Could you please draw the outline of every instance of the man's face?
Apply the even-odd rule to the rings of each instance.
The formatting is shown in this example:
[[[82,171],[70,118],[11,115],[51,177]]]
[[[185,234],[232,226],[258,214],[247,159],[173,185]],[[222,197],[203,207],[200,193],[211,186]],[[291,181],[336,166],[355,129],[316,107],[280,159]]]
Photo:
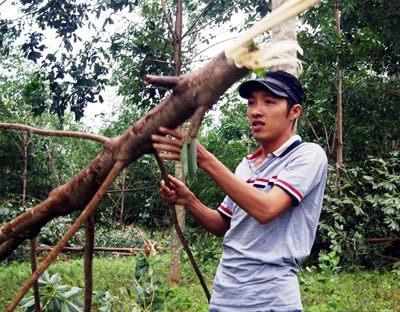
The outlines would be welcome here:
[[[286,141],[291,134],[293,119],[290,118],[287,109],[287,101],[285,98],[277,97],[271,93],[264,89],[255,89],[248,99],[247,113],[254,138],[260,143],[280,143]]]

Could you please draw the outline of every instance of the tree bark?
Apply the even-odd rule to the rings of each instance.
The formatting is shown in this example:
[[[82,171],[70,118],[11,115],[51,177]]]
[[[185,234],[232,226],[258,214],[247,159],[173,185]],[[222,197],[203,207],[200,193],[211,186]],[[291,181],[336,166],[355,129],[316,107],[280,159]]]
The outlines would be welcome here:
[[[22,196],[21,200],[21,204],[24,205],[26,204],[27,181],[28,171],[28,150],[29,140],[28,133],[24,130],[23,137],[23,157],[24,161],[23,176]],[[26,112],[25,115],[25,122],[27,125],[28,121],[28,112]]]
[[[174,76],[178,76],[181,74],[182,60],[181,62],[182,39],[182,32],[183,4],[182,0],[179,0],[176,7],[176,17],[174,31],[172,32],[173,42],[173,49],[174,53],[173,57],[174,63]],[[170,272],[170,276],[169,283],[173,285],[179,283],[180,279],[180,258],[181,242],[178,233],[173,225],[172,231],[171,254]],[[177,220],[178,225],[182,232],[184,231],[185,223],[185,211],[184,206],[176,205],[171,209],[175,209]],[[175,163],[175,171],[174,176],[183,181],[185,179],[182,167],[180,163]],[[182,126],[180,126],[178,130],[182,130]]]
[[[337,98],[336,129],[337,147],[336,154],[337,158],[336,163],[336,185],[339,190],[340,185],[341,169],[340,167],[343,163],[343,112],[342,89],[342,81],[341,58],[341,51],[339,47],[336,58],[337,84]],[[335,0],[335,10],[336,28],[336,32],[339,39],[341,36],[341,24],[339,2]],[[340,41],[338,45],[340,48]]]
[[[94,234],[95,220],[94,215],[95,214],[91,213],[89,218],[85,221],[85,233],[86,239],[85,246],[84,269],[85,282],[84,301],[84,312],[90,312],[92,304],[93,282],[93,264],[94,250],[95,232]]]
[[[120,136],[107,139],[103,146],[103,150],[79,173],[67,183],[53,190],[43,202],[4,225],[0,229],[0,261],[4,260],[25,240],[36,236],[45,224],[56,217],[69,214],[74,211],[83,210],[95,194],[113,167],[121,164],[125,167],[143,155],[153,153],[151,134],[157,133],[160,126],[171,128],[176,128],[193,115],[196,110],[200,107],[210,108],[218,99],[233,83],[247,75],[249,71],[245,68],[237,68],[231,60],[226,58],[224,53],[220,53],[203,68],[195,72],[180,76],[179,80],[173,88],[172,93],[147,114],[129,128]]]

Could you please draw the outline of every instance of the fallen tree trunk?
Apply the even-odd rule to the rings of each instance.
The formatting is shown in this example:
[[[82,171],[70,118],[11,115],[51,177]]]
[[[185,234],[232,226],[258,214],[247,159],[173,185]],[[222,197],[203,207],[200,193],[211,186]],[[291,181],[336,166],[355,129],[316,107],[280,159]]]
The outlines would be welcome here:
[[[67,215],[76,210],[83,210],[93,197],[115,165],[125,167],[143,155],[153,153],[151,134],[157,133],[160,126],[175,128],[192,116],[198,108],[210,108],[231,85],[248,74],[249,70],[245,68],[239,68],[235,66],[231,59],[227,59],[223,52],[213,59],[203,68],[195,72],[180,76],[172,86],[172,93],[152,110],[129,128],[121,136],[106,139],[101,153],[79,173],[67,183],[53,190],[43,202],[4,225],[0,229],[0,261],[5,259],[25,240],[35,237],[46,223],[59,216]]]
[[[119,253],[126,254],[135,255],[139,252],[145,252],[145,248],[141,248],[115,247],[94,247],[93,250],[95,252],[107,252],[116,253],[121,254]],[[67,252],[83,252],[85,251],[85,247],[64,247],[63,246],[62,251]],[[50,251],[54,248],[51,246],[39,246],[34,249],[38,252],[43,252]],[[30,252],[32,248],[26,248],[26,250]]]

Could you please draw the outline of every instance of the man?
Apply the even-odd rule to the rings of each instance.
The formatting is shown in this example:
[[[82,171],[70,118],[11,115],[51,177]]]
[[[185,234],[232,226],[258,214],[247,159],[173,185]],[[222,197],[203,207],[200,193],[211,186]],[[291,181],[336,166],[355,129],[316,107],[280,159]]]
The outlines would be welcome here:
[[[253,154],[244,158],[233,174],[213,155],[197,142],[197,159],[198,167],[206,171],[227,195],[217,211],[207,207],[180,181],[169,175],[169,187],[162,180],[160,194],[164,201],[185,206],[205,229],[218,236],[223,236],[223,254],[215,276],[210,303],[210,311],[226,312],[279,311],[301,311],[302,307],[298,282],[296,274],[299,269],[299,264],[310,252],[314,240],[321,209],[327,173],[327,159],[324,151],[319,145],[312,143],[302,143],[300,137],[294,134],[294,123],[301,114],[304,95],[301,84],[294,76],[282,71],[266,72],[266,78],[259,78],[245,82],[239,88],[240,96],[248,100],[247,113],[254,138],[261,145]],[[167,160],[179,160],[180,148],[184,134],[168,129],[160,128],[161,135],[153,135],[155,149],[166,152],[160,156]]]

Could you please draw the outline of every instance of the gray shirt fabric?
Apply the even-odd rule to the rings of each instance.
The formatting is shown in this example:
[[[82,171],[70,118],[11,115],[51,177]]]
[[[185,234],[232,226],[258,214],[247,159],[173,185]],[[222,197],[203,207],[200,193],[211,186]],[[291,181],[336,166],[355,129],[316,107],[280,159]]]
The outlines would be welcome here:
[[[319,145],[312,143],[300,143],[300,136],[294,136],[274,153],[269,154],[262,164],[257,169],[254,162],[262,150],[258,150],[252,155],[244,158],[237,168],[235,175],[260,191],[269,192],[272,187],[280,187],[288,193],[293,199],[293,205],[275,219],[266,224],[261,224],[238,206],[227,196],[217,210],[225,217],[231,218],[231,225],[223,240],[224,251],[214,281],[209,309],[216,309],[220,312],[248,311],[249,312],[284,311],[301,310],[302,306],[298,281],[296,274],[299,269],[299,263],[309,255],[315,236],[321,209],[327,174],[327,159],[324,151]]]

